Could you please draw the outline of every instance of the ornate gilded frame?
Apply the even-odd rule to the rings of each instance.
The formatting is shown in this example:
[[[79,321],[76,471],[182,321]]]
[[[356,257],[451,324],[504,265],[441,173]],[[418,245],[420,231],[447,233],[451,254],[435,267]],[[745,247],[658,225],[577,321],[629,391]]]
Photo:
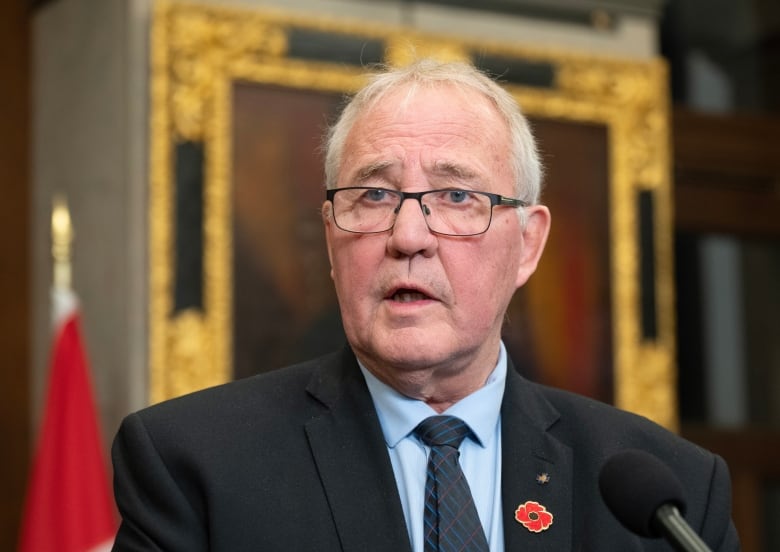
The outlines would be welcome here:
[[[672,247],[672,211],[670,184],[669,122],[665,64],[660,60],[638,61],[580,55],[575,53],[456,38],[355,21],[315,19],[273,11],[163,2],[156,5],[151,36],[150,268],[150,402],[155,402],[230,379],[231,349],[231,238],[229,189],[231,181],[230,142],[231,82],[239,80],[332,92],[352,92],[362,84],[362,67],[288,57],[289,30],[302,29],[324,34],[369,36],[385,44],[385,62],[404,63],[412,50],[417,54],[452,59],[467,59],[477,50],[497,56],[550,66],[553,76],[552,87],[508,86],[528,114],[552,119],[601,124],[608,128],[610,219],[614,380],[614,403],[619,407],[642,414],[668,427],[676,427]],[[203,183],[202,308],[174,310],[174,168],[175,144],[183,142],[201,143],[204,151]],[[649,333],[644,322],[649,301],[652,328]],[[641,255],[640,239],[650,244],[649,254]]]

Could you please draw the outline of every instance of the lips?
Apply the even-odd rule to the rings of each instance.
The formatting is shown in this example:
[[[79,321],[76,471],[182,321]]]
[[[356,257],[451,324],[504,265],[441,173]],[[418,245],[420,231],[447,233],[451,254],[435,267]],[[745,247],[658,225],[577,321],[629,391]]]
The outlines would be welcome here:
[[[412,290],[397,290],[391,297],[392,300],[397,302],[406,303],[416,301],[424,300],[429,298],[428,296],[418,291]]]
[[[398,286],[391,289],[385,296],[386,299],[398,303],[409,303],[417,301],[421,301],[434,299],[428,292],[417,287]]]

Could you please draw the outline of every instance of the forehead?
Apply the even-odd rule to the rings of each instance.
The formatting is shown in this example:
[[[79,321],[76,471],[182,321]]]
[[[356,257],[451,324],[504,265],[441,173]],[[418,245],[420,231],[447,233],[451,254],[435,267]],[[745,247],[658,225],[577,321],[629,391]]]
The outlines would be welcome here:
[[[387,154],[394,151],[394,156],[417,152],[427,156],[449,152],[446,156],[471,155],[483,157],[487,154],[492,158],[497,152],[505,161],[510,141],[509,126],[491,100],[476,90],[444,83],[420,85],[405,84],[385,92],[364,108],[347,135],[343,160],[346,165],[368,156]]]
[[[463,121],[472,118],[478,121],[486,119],[491,123],[501,119],[497,109],[491,100],[482,93],[468,86],[460,86],[450,83],[435,83],[403,83],[385,91],[366,104],[356,120],[355,127],[362,122],[369,121],[373,124],[379,119],[386,122],[406,120],[411,117],[415,120],[421,121],[438,118]]]
[[[369,105],[357,119],[347,137],[338,176],[341,182],[364,182],[367,178],[385,180],[387,184],[398,186],[413,182],[424,185],[415,171],[421,170],[430,178],[445,178],[444,174],[466,178],[471,185],[499,193],[513,193],[514,180],[511,170],[511,142],[508,123],[502,118],[492,101],[476,90],[438,83],[432,85],[404,85],[388,91]]]

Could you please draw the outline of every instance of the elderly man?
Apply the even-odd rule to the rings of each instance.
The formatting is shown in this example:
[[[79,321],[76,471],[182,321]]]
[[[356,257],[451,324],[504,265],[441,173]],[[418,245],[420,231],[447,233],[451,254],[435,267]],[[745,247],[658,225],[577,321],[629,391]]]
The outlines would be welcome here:
[[[550,211],[539,203],[541,172],[533,138],[513,98],[471,66],[424,61],[378,74],[350,102],[328,136],[326,152],[327,197],[322,210],[327,246],[348,346],[328,356],[163,403],[127,417],[113,446],[116,497],[122,519],[115,550],[443,551],[448,550],[667,550],[665,543],[631,534],[606,510],[598,491],[598,472],[607,458],[623,448],[648,450],[675,470],[691,503],[686,517],[714,550],[731,551],[740,547],[730,516],[730,482],[724,461],[645,420],[593,401],[525,381],[516,371],[500,339],[502,320],[513,293],[533,274],[550,228]]]

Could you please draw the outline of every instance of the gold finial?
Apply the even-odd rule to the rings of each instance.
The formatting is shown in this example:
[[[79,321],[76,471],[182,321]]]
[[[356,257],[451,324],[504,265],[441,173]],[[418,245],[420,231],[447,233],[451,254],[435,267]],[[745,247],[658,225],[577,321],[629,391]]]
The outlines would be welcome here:
[[[51,222],[52,234],[52,254],[54,262],[54,279],[53,283],[55,288],[70,288],[71,284],[71,246],[74,235],[67,203],[64,197],[58,195],[54,197]]]
[[[610,12],[602,9],[595,9],[591,14],[591,24],[593,28],[599,31],[607,31],[612,30],[615,24],[614,18]]]

